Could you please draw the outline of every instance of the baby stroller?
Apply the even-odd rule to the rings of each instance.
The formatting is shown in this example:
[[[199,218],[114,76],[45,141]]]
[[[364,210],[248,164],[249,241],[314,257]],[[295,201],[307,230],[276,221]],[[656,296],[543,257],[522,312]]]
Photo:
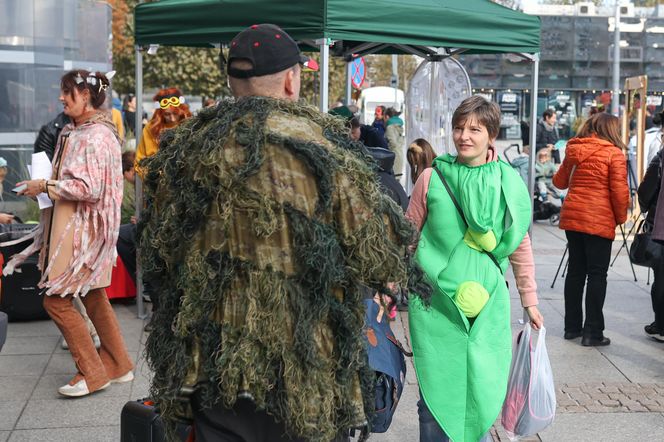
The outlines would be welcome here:
[[[548,219],[551,225],[558,225],[560,217],[560,205],[549,200],[558,200],[562,203],[563,196],[545,177],[536,175],[535,188],[533,192],[534,205],[533,216],[534,221],[546,220]],[[506,160],[519,174],[528,186],[528,173],[529,155],[522,153],[519,144],[512,144],[504,150],[503,155]],[[516,150],[516,156],[510,157],[509,152]]]

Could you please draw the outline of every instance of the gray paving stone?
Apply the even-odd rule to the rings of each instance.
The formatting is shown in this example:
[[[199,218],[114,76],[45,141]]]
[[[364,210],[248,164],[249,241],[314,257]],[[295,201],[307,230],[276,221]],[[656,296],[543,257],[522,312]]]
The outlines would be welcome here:
[[[11,433],[10,431],[0,431],[0,442],[6,442],[8,439]]]
[[[27,401],[31,395],[39,379],[39,375],[25,376],[4,376],[0,377],[0,383],[1,389],[0,400]]]
[[[543,442],[595,442],[599,441],[608,442],[643,441],[658,440],[664,432],[664,418],[661,414],[653,413],[570,413],[566,414],[558,414],[552,426],[539,434]]]
[[[20,376],[41,375],[45,367],[49,360],[50,355],[6,355],[0,354],[0,376]]]
[[[0,430],[12,430],[23,409],[25,403],[24,401],[4,400],[0,400]]]
[[[9,442],[61,442],[65,441],[70,442],[116,442],[120,440],[120,426],[107,426],[89,427],[85,427],[59,428],[20,430],[14,431],[10,437]]]
[[[51,320],[44,320],[40,321],[20,322],[13,322],[8,325],[8,337],[14,337],[16,336],[21,337],[44,336],[60,336],[60,332]]]
[[[39,354],[51,354],[53,351],[59,338],[55,336],[45,336],[23,337],[13,336],[15,337],[8,337],[6,342],[2,349],[2,355]]]
[[[128,399],[110,396],[103,390],[90,396],[79,398],[45,399],[34,399],[30,400],[16,425],[16,429],[59,428],[66,428],[75,427],[85,424],[85,426],[101,426],[119,424],[121,409]]]
[[[67,353],[54,353],[51,358],[46,368],[45,375],[57,374],[68,374],[72,376],[76,373],[77,369],[76,368],[73,360],[71,355],[68,351]]]

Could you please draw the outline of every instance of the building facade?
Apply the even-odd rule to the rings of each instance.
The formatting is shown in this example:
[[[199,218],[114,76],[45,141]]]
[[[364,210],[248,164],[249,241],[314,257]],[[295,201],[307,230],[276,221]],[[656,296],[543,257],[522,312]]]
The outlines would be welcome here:
[[[7,163],[7,175],[0,184],[0,212],[14,212],[22,217],[34,218],[34,211],[28,211],[27,198],[14,196],[11,191],[16,182],[26,178],[34,141],[40,127],[55,117],[63,109],[59,101],[59,81],[64,72],[73,68],[83,68],[107,72],[111,65],[111,9],[105,2],[89,0],[0,0],[0,155]]]

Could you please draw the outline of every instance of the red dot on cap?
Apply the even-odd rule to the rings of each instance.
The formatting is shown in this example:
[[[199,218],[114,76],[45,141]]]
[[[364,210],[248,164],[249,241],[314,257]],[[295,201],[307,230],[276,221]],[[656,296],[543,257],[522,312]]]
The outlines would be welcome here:
[[[258,42],[254,42],[253,46],[256,47],[257,47],[261,44]]]
[[[281,35],[279,34],[277,34],[276,33],[275,38],[280,39],[281,37]]]
[[[258,27],[258,25],[253,25],[252,24],[251,29],[257,29]]]
[[[237,44],[236,40],[235,42],[234,40],[232,43],[232,46],[236,46]]]

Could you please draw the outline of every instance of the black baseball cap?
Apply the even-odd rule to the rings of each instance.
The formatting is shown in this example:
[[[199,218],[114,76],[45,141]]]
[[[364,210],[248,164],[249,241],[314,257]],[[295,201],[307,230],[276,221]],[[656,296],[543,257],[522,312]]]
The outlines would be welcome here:
[[[306,71],[318,71],[318,64],[312,59],[302,54],[297,44],[285,31],[273,24],[253,25],[236,35],[231,42],[227,66],[228,75],[235,78],[248,78],[276,73],[300,63]],[[248,61],[254,66],[250,69],[239,69],[231,67],[231,61],[240,59]]]

